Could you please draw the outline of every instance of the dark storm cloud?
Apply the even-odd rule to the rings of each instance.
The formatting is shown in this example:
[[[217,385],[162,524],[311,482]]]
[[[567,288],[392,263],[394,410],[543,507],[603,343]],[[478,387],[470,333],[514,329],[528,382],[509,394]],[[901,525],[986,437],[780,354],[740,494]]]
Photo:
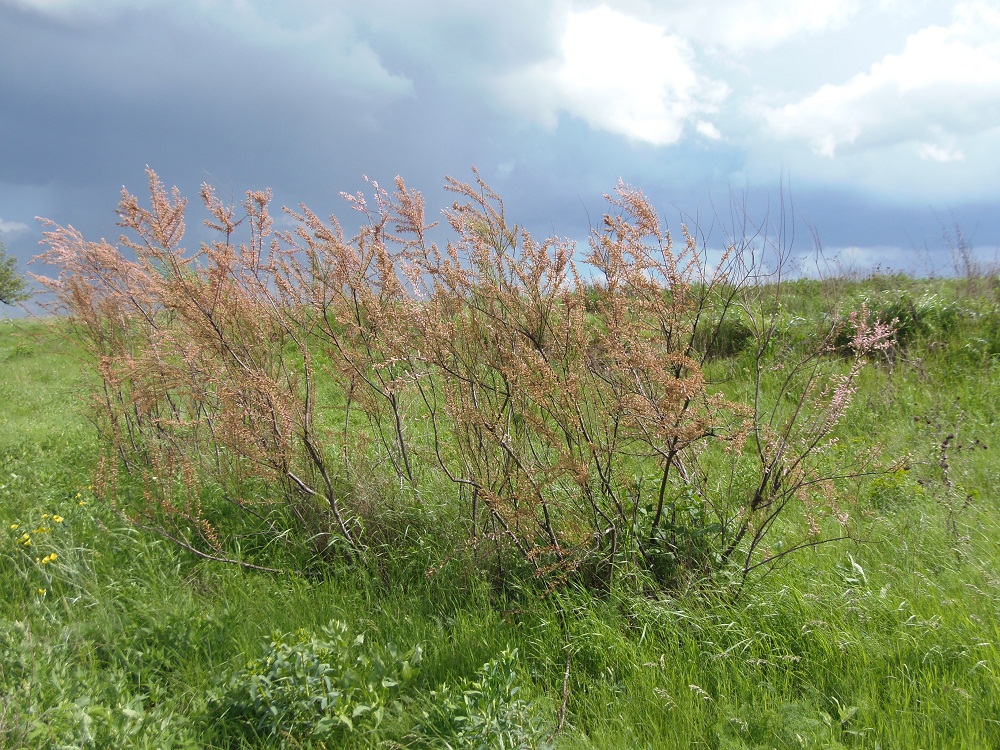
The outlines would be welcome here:
[[[364,118],[379,117],[382,101],[367,99],[362,110],[360,92],[334,89],[314,71],[296,68],[274,51],[249,45],[224,33],[209,33],[160,8],[121,14],[110,27],[102,24],[68,27],[60,21],[0,7],[0,23],[6,31],[0,54],[0,94],[5,102],[0,145],[4,179],[9,181],[87,183],[120,179],[147,162],[189,175],[215,165],[247,166],[239,177],[249,176],[260,168],[277,168],[277,177],[299,165],[304,148],[318,148],[325,154],[352,149],[352,137],[364,130]]]
[[[387,179],[400,172],[421,183],[439,184],[444,174],[491,158],[505,135],[494,114],[477,99],[457,103],[433,65],[420,67],[420,44],[408,52],[395,45],[395,33],[388,33],[383,46],[421,82],[420,98],[404,93],[372,91],[363,81],[355,85],[304,65],[279,50],[249,43],[221,30],[198,28],[184,14],[159,7],[120,13],[109,23],[97,18],[68,22],[0,4],[0,28],[4,29],[0,55],[0,99],[5,102],[0,120],[0,181],[18,184],[47,184],[115,191],[123,181],[134,181],[147,163],[163,173],[163,178],[191,187],[206,178],[232,182],[236,190],[268,183],[289,200],[326,199],[357,184],[363,172]],[[502,57],[504,53],[465,33],[484,61]],[[433,45],[447,30],[424,42]]]
[[[224,30],[194,26],[184,12],[157,7],[68,20],[0,5],[0,22],[5,42],[0,48],[0,98],[6,103],[0,121],[0,181],[10,185],[45,185],[64,195],[76,194],[70,205],[58,200],[59,220],[91,232],[114,234],[108,220],[123,181],[135,193],[144,189],[143,166],[150,164],[168,184],[178,184],[191,196],[203,180],[239,195],[245,188],[273,186],[277,201],[292,204],[304,201],[321,211],[340,210],[339,191],[363,188],[362,173],[387,183],[398,173],[436,199],[437,207],[448,201],[439,189],[446,173],[465,178],[474,163],[487,175],[519,153],[516,128],[500,119],[485,97],[474,96],[443,73],[462,63],[489,68],[543,46],[546,34],[522,26],[499,36],[482,32],[486,28],[503,28],[509,13],[433,25],[433,33],[404,35],[409,22],[404,9],[391,25],[371,22],[372,46],[383,52],[390,69],[403,70],[417,82],[420,94],[374,91],[364,83],[327,75],[274,48],[253,44]],[[448,47],[447,55],[427,57],[427,49]]]

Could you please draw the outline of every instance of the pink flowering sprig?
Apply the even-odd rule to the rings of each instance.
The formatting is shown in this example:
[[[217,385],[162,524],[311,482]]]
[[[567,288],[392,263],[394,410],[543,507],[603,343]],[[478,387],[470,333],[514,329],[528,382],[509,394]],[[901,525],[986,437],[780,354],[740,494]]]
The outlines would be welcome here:
[[[805,433],[810,442],[829,435],[846,413],[858,389],[857,378],[871,354],[888,351],[894,344],[898,321],[885,322],[874,318],[864,302],[860,310],[850,312],[847,323],[848,329],[853,331],[849,346],[855,357],[849,372],[831,376],[816,400],[816,404],[824,404],[821,415]]]
[[[849,324],[853,331],[850,347],[860,359],[876,352],[884,352],[891,348],[894,342],[899,323],[898,318],[888,322],[876,319],[872,320],[872,315],[866,304],[862,303],[860,311],[852,311],[849,316]]]

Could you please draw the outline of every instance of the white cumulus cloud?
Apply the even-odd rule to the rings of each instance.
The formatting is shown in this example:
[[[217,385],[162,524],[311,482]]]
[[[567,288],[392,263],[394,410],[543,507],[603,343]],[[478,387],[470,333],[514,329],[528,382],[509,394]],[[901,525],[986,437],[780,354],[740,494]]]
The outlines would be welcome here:
[[[942,161],[961,159],[961,152],[949,142],[956,136],[976,134],[995,128],[1000,107],[1000,9],[990,2],[969,2],[956,4],[951,25],[930,25],[910,35],[900,53],[887,55],[843,84],[826,84],[802,100],[765,111],[765,119],[772,133],[783,139],[805,139],[816,153],[832,158],[845,147],[862,150],[906,142],[921,143],[918,151],[921,158]]]
[[[650,11],[701,45],[737,53],[769,49],[803,34],[820,32],[840,26],[856,14],[859,6],[858,0],[721,0],[687,0],[684,2],[650,6]]]
[[[919,157],[924,160],[933,161],[944,163],[964,160],[964,153],[958,149],[940,146],[929,143],[925,143],[919,145],[918,152]]]
[[[699,114],[715,112],[728,93],[727,85],[698,73],[692,48],[683,38],[668,33],[663,27],[643,21],[603,5],[591,10],[569,14],[560,45],[561,57],[505,76],[501,84],[503,95],[512,105],[550,126],[554,126],[561,111],[580,118],[596,129],[619,134],[655,145],[673,144],[680,140],[688,123]]]
[[[696,129],[698,133],[711,140],[718,140],[722,138],[722,135],[718,128],[711,122],[705,121],[699,121],[696,125]]]

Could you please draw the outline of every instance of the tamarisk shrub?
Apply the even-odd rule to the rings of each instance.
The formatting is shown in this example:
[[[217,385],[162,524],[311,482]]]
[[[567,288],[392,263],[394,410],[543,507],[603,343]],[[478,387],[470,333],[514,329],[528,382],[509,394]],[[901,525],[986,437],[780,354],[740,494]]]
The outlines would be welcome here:
[[[305,207],[288,212],[295,229],[273,232],[269,192],[250,192],[240,207],[224,205],[206,185],[201,195],[218,239],[190,255],[181,247],[185,202],[149,172],[151,208],[124,192],[118,214],[127,233],[117,246],[85,241],[75,230],[48,223],[44,261],[61,269],[58,279],[43,279],[71,320],[101,376],[93,410],[105,449],[102,472],[108,489],[122,472],[141,481],[143,498],[126,509],[134,518],[203,556],[247,564],[247,536],[274,542],[295,534],[356,554],[368,549],[388,503],[358,490],[373,474],[388,473],[398,499],[418,512],[427,489],[454,486],[455,542],[503,576],[526,569],[554,584],[571,576],[601,586],[615,570],[642,570],[661,583],[731,567],[744,576],[795,549],[848,535],[850,518],[838,488],[873,469],[865,451],[839,452],[831,434],[848,407],[867,355],[889,345],[893,326],[860,315],[850,318],[853,362],[834,355],[841,323],[819,334],[809,349],[782,350],[778,336],[781,263],[769,274],[761,261],[766,230],[735,232],[721,258],[709,269],[704,248],[685,226],[677,245],[642,192],[620,182],[582,260],[595,277],[582,278],[575,243],[552,236],[540,241],[507,219],[502,201],[477,174],[472,185],[449,178],[446,187],[457,199],[443,215],[452,237],[443,248],[430,241],[422,197],[397,178],[392,193],[372,181],[372,196],[344,196],[363,219],[358,235],[347,239],[336,218],[325,221]],[[706,374],[710,359],[749,345],[749,370],[740,383],[714,384]],[[429,519],[422,533],[439,533]]]
[[[99,487],[111,488],[121,468],[143,484],[143,501],[128,508],[133,520],[148,525],[201,555],[232,559],[216,527],[223,517],[232,525],[229,534],[262,524],[278,536],[289,523],[314,528],[320,507],[326,507],[348,545],[357,548],[354,532],[342,511],[333,473],[316,435],[313,373],[307,327],[296,326],[302,290],[289,280],[291,259],[269,240],[272,224],[269,192],[250,192],[240,209],[222,204],[207,186],[201,194],[211,217],[206,223],[224,237],[187,256],[182,246],[186,203],[175,190],[169,196],[153,172],[149,171],[151,202],[148,210],[124,190],[118,211],[121,227],[127,230],[119,246],[85,241],[75,230],[51,225],[45,235],[49,248],[40,258],[61,268],[59,279],[46,281],[67,313],[99,372],[103,385],[94,398],[94,415],[106,449],[101,466]],[[222,487],[227,509],[213,509],[214,522],[203,505],[203,491],[209,483]],[[250,238],[237,246],[232,241],[237,229],[245,229]],[[258,484],[256,496],[244,495]],[[285,502],[275,508],[275,494]],[[278,493],[260,487],[279,486]]]

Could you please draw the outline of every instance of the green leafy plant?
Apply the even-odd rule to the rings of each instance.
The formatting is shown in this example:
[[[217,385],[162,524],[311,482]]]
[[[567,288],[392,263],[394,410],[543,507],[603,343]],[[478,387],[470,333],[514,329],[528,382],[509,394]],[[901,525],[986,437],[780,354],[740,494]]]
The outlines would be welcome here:
[[[552,729],[538,705],[521,697],[517,672],[517,650],[507,648],[497,658],[482,666],[475,678],[452,685],[443,685],[429,695],[420,722],[409,738],[415,747],[444,748],[451,750],[490,750],[495,747],[516,750],[542,750],[553,746],[550,740]]]
[[[233,675],[223,690],[213,700],[216,714],[240,733],[272,738],[309,738],[313,740],[331,740],[349,733],[373,733],[389,712],[401,710],[406,687],[416,675],[422,658],[420,645],[403,654],[391,643],[381,650],[366,643],[363,635],[352,636],[344,622],[333,621],[317,635],[303,630],[289,636],[274,635],[264,647],[264,653]]]
[[[4,244],[0,241],[0,304],[14,305],[29,298],[30,294],[27,290],[27,281],[18,273],[16,260],[13,256],[8,256]]]
[[[73,547],[66,519],[58,513],[44,512],[33,518],[8,523],[6,531],[10,539],[0,552],[0,557],[8,558],[12,565],[11,570],[16,571],[24,584],[25,593],[36,599],[55,596],[60,592],[71,588],[75,570],[75,563],[79,563],[79,551]]]

